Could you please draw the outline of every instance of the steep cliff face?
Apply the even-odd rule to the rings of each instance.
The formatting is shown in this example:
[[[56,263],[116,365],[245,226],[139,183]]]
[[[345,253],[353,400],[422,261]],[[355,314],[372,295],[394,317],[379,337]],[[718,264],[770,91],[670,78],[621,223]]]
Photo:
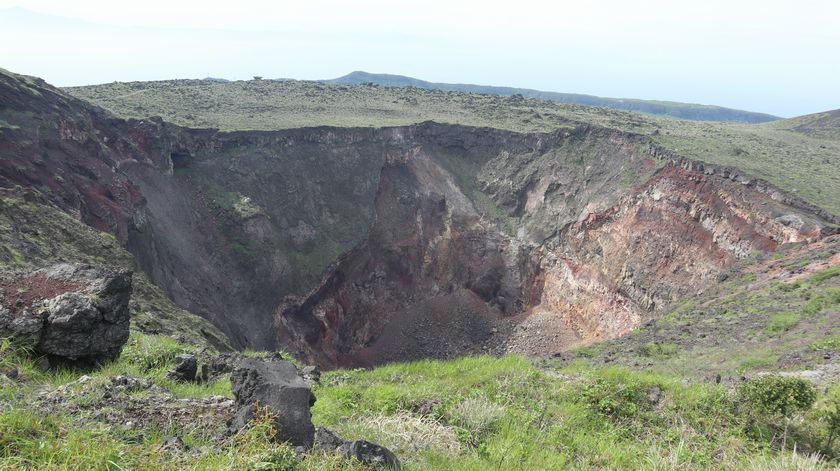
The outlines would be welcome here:
[[[112,233],[134,256],[139,266],[175,303],[213,322],[240,347],[289,349],[309,361],[326,366],[356,366],[423,357],[446,357],[480,351],[518,351],[543,355],[598,339],[622,336],[662,306],[712,283],[723,269],[754,251],[769,252],[780,244],[818,238],[832,230],[833,217],[736,170],[705,166],[658,149],[648,138],[586,124],[540,135],[431,123],[383,129],[315,128],[268,132],[223,132],[182,128],[157,120],[121,121],[36,80],[0,73],[0,186],[41,205],[55,206],[96,229]]]
[[[70,98],[39,80],[0,73],[0,161],[0,185],[6,188],[17,187],[57,206],[98,229],[112,233],[124,242],[127,237],[130,214],[142,203],[142,197],[137,187],[119,169],[120,163],[127,159],[145,159],[143,152],[137,149],[129,136],[128,126],[110,118],[102,111],[85,105],[78,100]]]
[[[586,127],[547,135],[524,136],[479,129],[435,126],[412,132],[412,146],[386,158],[375,203],[375,221],[366,241],[338,261],[317,289],[305,298],[290,298],[276,311],[277,325],[285,345],[294,346],[297,353],[310,361],[329,366],[350,366],[425,357],[444,357],[478,351],[497,341],[505,319],[529,310],[539,302],[545,283],[540,244],[535,241],[574,220],[585,207],[606,206],[656,167],[634,139],[599,146],[600,134]],[[486,193],[486,188],[513,188],[503,177],[481,182],[479,174],[494,176],[512,173],[523,189],[513,192]],[[621,175],[627,175],[624,186],[607,183]],[[535,220],[552,221],[540,226]]]
[[[311,361],[328,365],[370,364],[404,357],[432,357],[444,352],[452,354],[467,346],[477,346],[488,335],[494,319],[522,308],[524,295],[517,270],[525,254],[501,234],[484,224],[470,199],[460,190],[453,177],[433,157],[434,152],[419,146],[388,159],[383,168],[375,204],[376,219],[368,237],[360,246],[341,258],[318,289],[304,300],[289,299],[278,310],[278,330],[289,339],[284,344],[293,344]],[[424,323],[428,330],[419,336],[400,329],[417,326]]]
[[[566,227],[557,238],[544,246],[541,261],[542,296],[529,312],[520,317],[521,324],[507,342],[508,350],[534,354],[546,354],[598,340],[620,337],[656,313],[658,309],[691,295],[698,295],[716,282],[719,274],[737,261],[752,254],[772,251],[782,244],[812,241],[835,231],[832,225],[813,213],[778,201],[781,195],[755,187],[755,181],[733,179],[698,165],[669,162],[645,183],[604,211],[589,213],[585,218]]]
[[[746,185],[717,175],[707,175],[695,170],[669,165],[660,171],[645,185],[635,190],[618,204],[602,212],[590,214],[586,219],[571,226],[563,245],[564,251],[589,266],[596,267],[623,292],[650,311],[661,304],[675,301],[693,289],[700,289],[712,281],[720,271],[753,252],[773,251],[780,244],[814,240],[822,235],[824,222],[817,217],[777,202],[770,196]]]
[[[339,260],[317,289],[304,298],[287,299],[276,312],[277,324],[284,342],[310,361],[329,366],[352,366],[425,357],[444,357],[485,350],[548,354],[597,340],[620,337],[654,314],[657,308],[712,284],[720,272],[751,253],[773,251],[778,244],[814,240],[831,231],[831,223],[809,207],[735,171],[684,161],[662,152],[636,136],[582,127],[542,137],[520,147],[501,142],[478,158],[463,148],[418,144],[417,148],[385,163],[376,202],[374,227],[360,247]],[[474,164],[453,166],[454,161]]]
[[[372,138],[370,131],[336,133],[326,130],[276,133],[215,134],[177,142],[172,173],[163,173],[155,168],[141,165],[126,170],[145,196],[145,205],[134,215],[128,245],[145,271],[166,287],[175,301],[222,326],[240,345],[272,349],[276,344],[270,315],[285,294],[311,288],[323,269],[344,251],[354,246],[367,231],[372,217],[372,203],[378,184],[378,173],[383,161],[382,142]]]

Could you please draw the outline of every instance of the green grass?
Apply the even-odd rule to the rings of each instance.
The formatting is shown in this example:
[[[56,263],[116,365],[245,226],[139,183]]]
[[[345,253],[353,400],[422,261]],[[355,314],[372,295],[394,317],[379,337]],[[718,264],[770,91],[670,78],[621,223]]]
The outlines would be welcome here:
[[[82,425],[72,418],[64,415],[43,415],[20,409],[0,413],[0,468],[5,469],[71,470],[196,470],[219,469],[280,470],[362,470],[352,462],[342,462],[336,457],[313,454],[300,462],[291,447],[273,440],[275,432],[267,419],[257,420],[231,440],[195,458],[188,454],[172,453],[157,446],[167,435],[155,430],[145,430],[139,441],[123,435],[106,425],[93,422]]]
[[[770,448],[770,436],[761,435],[735,406],[735,394],[722,385],[685,383],[680,376],[616,367],[594,367],[577,362],[561,369],[543,368],[520,356],[493,357],[484,356],[445,361],[422,361],[388,365],[369,370],[338,370],[324,373],[314,391],[318,399],[313,409],[313,423],[336,430],[348,439],[368,439],[393,449],[408,470],[433,469],[463,470],[510,469],[664,469],[745,469],[750,463],[794,459],[788,450],[779,455]],[[7,341],[0,341],[4,361],[21,365],[23,381],[0,390],[0,469],[20,467],[38,469],[357,469],[354,464],[315,451],[298,460],[290,448],[272,440],[271,420],[264,416],[234,438],[215,444],[199,431],[149,427],[133,432],[89,419],[87,413],[75,414],[33,408],[28,398],[45,387],[62,388],[74,395],[73,403],[83,411],[97,398],[75,383],[84,372],[92,378],[85,385],[105,384],[115,375],[129,375],[147,378],[179,398],[200,398],[221,395],[231,397],[228,380],[207,384],[176,384],[162,377],[176,355],[192,348],[165,337],[134,333],[121,358],[97,371],[39,372],[23,353]],[[790,449],[816,450],[825,433],[819,409],[813,411],[814,421],[792,421]],[[157,447],[162,438],[175,434],[200,451],[195,454],[170,453]],[[774,431],[772,419],[760,429]],[[819,408],[828,400],[820,396]]]
[[[780,312],[769,315],[768,320],[767,327],[765,328],[766,332],[773,335],[777,335],[786,331],[798,324],[800,317],[796,313],[790,312]]]
[[[659,318],[622,338],[594,344],[572,352],[572,357],[594,364],[609,362],[638,368],[645,367],[658,371],[708,381],[719,375],[738,378],[741,374],[766,371],[811,369],[827,361],[814,345],[840,334],[840,325],[837,321],[840,310],[840,289],[837,285],[836,267],[820,270],[791,281],[788,267],[807,261],[803,266],[828,264],[840,246],[840,237],[832,236],[816,246],[792,246],[781,249],[779,256],[744,262],[731,268],[730,278],[702,293],[688,298],[662,311]]]
[[[816,350],[830,350],[840,352],[840,335],[835,335],[825,339],[821,340],[812,344],[812,348]]]
[[[758,370],[763,370],[772,366],[779,360],[779,355],[775,351],[769,350],[758,350],[760,351],[751,352],[737,358],[737,367],[735,371],[738,373],[746,373]]]
[[[808,283],[813,285],[817,285],[835,277],[840,276],[840,266],[833,267],[817,271],[808,278]]]
[[[371,432],[371,424],[383,425],[388,432],[377,437],[396,450],[416,469],[655,469],[666,461],[681,469],[741,469],[751,457],[762,456],[767,443],[750,437],[734,407],[732,394],[721,386],[697,384],[686,387],[678,377],[618,368],[592,368],[581,363],[556,371],[537,369],[528,360],[516,356],[503,358],[477,357],[444,362],[428,361],[384,366],[372,370],[338,371],[325,374],[316,393],[318,401],[313,409],[315,421],[337,429],[349,437],[361,437]],[[417,419],[417,405],[433,401],[432,420]],[[420,446],[410,447],[399,436],[425,437],[414,441]],[[400,417],[404,430],[390,422],[387,417]]]
[[[675,356],[678,351],[678,345],[671,343],[662,343],[652,342],[643,346],[640,350],[640,354],[645,357],[660,359],[669,358]]]

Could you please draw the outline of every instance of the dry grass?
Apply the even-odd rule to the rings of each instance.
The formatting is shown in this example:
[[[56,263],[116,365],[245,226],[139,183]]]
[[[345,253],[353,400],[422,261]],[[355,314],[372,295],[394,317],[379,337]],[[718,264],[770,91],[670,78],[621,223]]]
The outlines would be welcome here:
[[[449,456],[458,456],[462,450],[458,437],[453,428],[442,424],[430,417],[420,417],[401,411],[393,415],[356,416],[349,420],[357,425],[353,429],[362,435],[368,440],[383,444],[394,451],[399,456],[415,455],[419,452],[433,450],[441,454]]]
[[[782,453],[770,456],[761,456],[751,460],[747,469],[750,471],[827,471],[833,469],[839,469],[835,466],[831,466],[827,463],[817,454],[804,455],[799,453],[795,451]]]

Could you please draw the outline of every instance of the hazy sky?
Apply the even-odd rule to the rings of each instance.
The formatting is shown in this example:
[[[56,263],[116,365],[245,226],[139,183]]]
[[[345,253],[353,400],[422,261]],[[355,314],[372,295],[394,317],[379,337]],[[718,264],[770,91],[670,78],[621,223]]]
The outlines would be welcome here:
[[[251,0],[201,1],[151,0],[136,1],[0,0],[0,68],[41,77],[59,86],[119,81],[215,77],[238,79],[254,77],[314,79],[333,78],[355,70],[401,74],[433,81],[503,85],[605,96],[669,100],[719,105],[789,116],[840,108],[840,0],[691,0],[609,0],[474,2],[451,0],[398,1],[328,0],[266,1]]]

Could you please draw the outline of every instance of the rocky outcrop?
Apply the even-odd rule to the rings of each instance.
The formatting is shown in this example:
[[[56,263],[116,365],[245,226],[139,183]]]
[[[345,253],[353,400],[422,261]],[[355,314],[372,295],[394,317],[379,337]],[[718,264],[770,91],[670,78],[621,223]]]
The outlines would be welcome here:
[[[56,360],[77,363],[96,363],[116,359],[129,336],[129,315],[128,304],[132,291],[131,272],[79,264],[60,264],[30,273],[7,273],[0,275],[0,334],[8,335],[33,346],[37,352]]]
[[[311,421],[310,407],[315,403],[315,398],[305,380],[301,377],[293,364],[285,361],[263,361],[245,357],[231,373],[231,383],[237,409],[229,428],[230,432],[235,432],[245,427],[260,407],[265,409],[274,416],[274,424],[278,434],[277,439],[307,449],[313,446],[315,429]]]
[[[167,373],[167,377],[176,381],[185,382],[191,382],[197,380],[198,364],[196,357],[191,354],[182,354],[177,356],[176,355],[174,368]]]
[[[416,149],[407,155],[392,159],[381,172],[380,189],[375,202],[376,221],[367,240],[343,257],[327,275],[321,287],[300,304],[291,298],[278,309],[277,321],[281,334],[290,333],[283,343],[296,348],[307,362],[328,366],[365,364],[420,357],[440,357],[458,353],[465,342],[476,345],[490,333],[493,319],[520,308],[522,303],[518,285],[505,279],[506,264],[520,255],[498,232],[484,226],[474,206],[458,187],[452,176],[425,149]],[[420,337],[409,334],[419,324],[426,324],[426,333]]]
[[[570,227],[563,245],[564,251],[583,263],[595,267],[630,298],[650,311],[662,304],[672,302],[694,290],[700,290],[714,280],[721,271],[751,254],[772,251],[782,244],[812,241],[832,232],[827,222],[817,215],[777,201],[770,194],[757,191],[743,183],[675,166],[666,166],[643,186],[637,189],[615,206],[601,213],[591,213],[582,221]]]
[[[540,268],[540,297],[530,310],[517,318],[518,326],[507,341],[507,351],[544,355],[594,341],[621,337],[664,307],[682,298],[701,292],[715,282],[718,275],[737,261],[754,254],[772,251],[782,244],[812,241],[831,233],[835,229],[821,215],[774,197],[774,193],[757,189],[751,180],[732,179],[725,175],[668,163],[648,180],[605,210],[590,212],[559,230],[558,237],[541,247]]]
[[[330,430],[318,427],[316,430],[314,448],[327,453],[337,453],[341,455],[346,459],[351,459],[359,462],[364,465],[378,469],[398,470],[402,469],[399,459],[388,449],[379,445],[363,440],[349,441],[344,439],[336,433]]]

